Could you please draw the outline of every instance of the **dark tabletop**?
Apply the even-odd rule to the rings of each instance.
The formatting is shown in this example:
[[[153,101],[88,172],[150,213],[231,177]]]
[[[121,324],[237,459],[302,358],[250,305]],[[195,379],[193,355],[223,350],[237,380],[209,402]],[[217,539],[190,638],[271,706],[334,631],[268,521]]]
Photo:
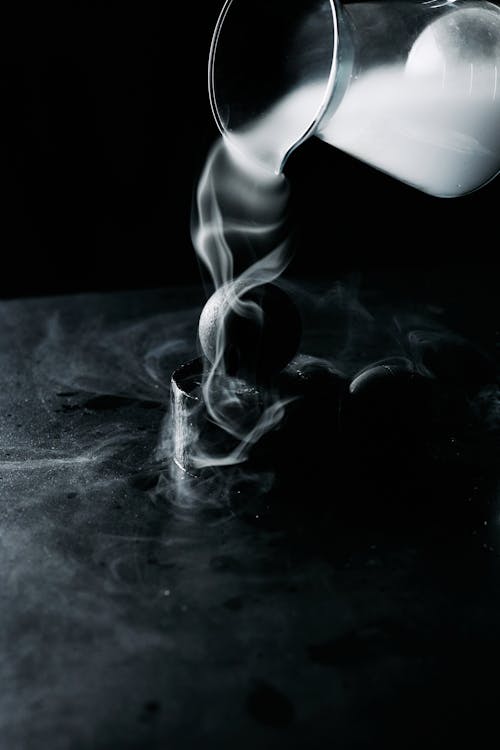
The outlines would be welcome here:
[[[202,300],[200,289],[180,289],[6,301],[0,304],[0,568],[2,572],[0,646],[2,683],[0,746],[6,750],[53,750],[216,747],[221,748],[350,748],[450,746],[461,738],[478,748],[497,727],[500,613],[500,577],[495,502],[497,487],[492,433],[498,418],[498,397],[490,386],[466,397],[478,405],[471,448],[460,434],[455,464],[448,458],[450,476],[468,463],[463,491],[489,511],[460,526],[445,523],[432,530],[386,529],[359,519],[342,527],[296,529],[260,527],[217,505],[217,492],[205,498],[200,490],[179,500],[171,480],[168,441],[169,378],[175,367],[196,354],[196,326]],[[425,329],[424,320],[432,319],[443,337],[450,327],[484,349],[494,351],[491,280],[471,279],[466,269],[449,279],[419,285],[396,276],[359,283],[311,285],[295,293],[305,311],[304,352],[323,358],[334,358],[347,376],[380,357],[400,354],[403,333]],[[324,490],[335,497],[335,457]],[[310,496],[303,496],[304,514],[315,515]]]

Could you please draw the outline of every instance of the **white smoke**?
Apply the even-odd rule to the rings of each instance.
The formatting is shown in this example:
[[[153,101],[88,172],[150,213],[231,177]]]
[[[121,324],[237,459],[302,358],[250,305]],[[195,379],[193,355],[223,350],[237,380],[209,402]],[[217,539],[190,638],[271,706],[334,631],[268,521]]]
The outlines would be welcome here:
[[[258,303],[245,297],[251,290],[274,281],[282,274],[290,259],[286,230],[288,184],[284,176],[264,167],[259,161],[247,155],[228,139],[223,138],[214,145],[204,168],[198,187],[192,227],[192,238],[198,257],[209,273],[214,290],[223,289],[224,302],[216,324],[215,356],[212,363],[207,363],[201,389],[208,417],[235,441],[234,448],[223,455],[213,455],[210,450],[200,450],[191,458],[195,468],[237,464],[245,460],[249,447],[281,421],[287,401],[266,390],[246,384],[226,372],[224,355],[227,344],[225,326],[226,316],[235,314],[255,320],[258,325],[262,325],[262,312]]]

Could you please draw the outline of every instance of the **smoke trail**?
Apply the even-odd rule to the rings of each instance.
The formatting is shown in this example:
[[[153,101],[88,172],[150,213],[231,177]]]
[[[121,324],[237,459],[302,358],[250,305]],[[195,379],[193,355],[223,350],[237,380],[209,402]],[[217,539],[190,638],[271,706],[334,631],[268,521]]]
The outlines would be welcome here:
[[[247,267],[259,256],[264,256],[282,241],[289,190],[285,175],[273,173],[240,151],[226,139],[220,139],[212,148],[199,181],[192,221],[192,240],[198,256],[209,273],[215,289],[233,280],[240,271],[243,263]]]
[[[287,266],[290,257],[286,233],[288,184],[284,176],[266,168],[226,139],[221,139],[213,147],[199,182],[192,226],[192,239],[198,257],[209,273],[214,290],[220,290],[221,303],[215,323],[215,354],[211,363],[206,362],[201,390],[208,417],[234,440],[234,447],[224,455],[214,456],[210,450],[202,451],[192,459],[195,467],[236,464],[245,460],[248,447],[281,421],[286,401],[278,399],[269,389],[252,387],[227,373],[225,364],[226,340],[226,320],[233,314],[252,320],[261,327],[263,323],[262,309],[257,300],[249,299],[249,292],[278,278]]]

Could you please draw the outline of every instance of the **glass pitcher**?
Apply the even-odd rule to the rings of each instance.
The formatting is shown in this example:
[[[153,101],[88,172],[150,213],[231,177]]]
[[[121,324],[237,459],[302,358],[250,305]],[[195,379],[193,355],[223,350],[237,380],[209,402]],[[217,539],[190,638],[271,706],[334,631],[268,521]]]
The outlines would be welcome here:
[[[435,196],[454,197],[474,191],[495,177],[500,169],[500,9],[495,3],[473,0],[379,0],[358,2],[323,0],[227,0],[214,31],[209,63],[209,86],[211,106],[220,131],[241,151],[250,151],[265,166],[280,173],[291,151],[312,135],[406,183]]]

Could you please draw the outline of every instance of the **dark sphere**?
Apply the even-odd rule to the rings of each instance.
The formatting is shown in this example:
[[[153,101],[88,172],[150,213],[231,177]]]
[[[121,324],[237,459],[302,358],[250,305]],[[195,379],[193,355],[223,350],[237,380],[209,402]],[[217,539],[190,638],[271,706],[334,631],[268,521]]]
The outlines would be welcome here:
[[[256,382],[263,382],[282,370],[296,353],[300,341],[301,331],[301,324],[298,311],[288,295],[274,284],[261,285],[250,290],[241,296],[242,303],[254,303],[260,311],[250,306],[248,316],[240,314],[233,307],[234,294],[238,295],[238,282],[231,286],[225,285],[217,290],[207,302],[201,314],[199,324],[199,338],[202,350],[209,361],[213,363],[216,357],[217,342],[221,329],[223,336],[223,361],[228,375],[241,377]]]
[[[351,382],[342,417],[342,433],[345,437],[347,453],[344,467],[353,479],[349,502],[343,508],[346,518],[361,519],[371,526],[380,524],[385,528],[394,525],[412,526],[421,521],[427,523],[431,512],[428,506],[432,485],[433,466],[428,447],[429,440],[433,433],[433,381],[417,372],[408,361],[396,359],[375,363],[357,374]]]
[[[283,417],[277,427],[264,435],[250,452],[252,465],[271,472],[274,478],[273,495],[267,515],[292,523],[299,518],[301,524],[317,519],[332,502],[331,484],[332,472],[335,476],[335,489],[339,488],[341,482],[342,450],[340,430],[340,419],[342,403],[347,390],[347,381],[326,364],[300,357],[291,362],[276,381],[280,397],[287,402]]]
[[[356,431],[375,430],[377,435],[385,434],[397,440],[402,432],[413,434],[427,422],[430,409],[430,380],[416,372],[409,363],[388,360],[373,364],[354,377],[349,388],[350,414],[355,423],[353,426]]]
[[[332,369],[322,363],[308,362],[299,357],[291,362],[287,368],[281,373],[277,381],[280,397],[287,403],[284,416],[276,429],[266,435],[259,443],[266,446],[263,454],[271,457],[274,463],[281,461],[289,472],[291,465],[296,468],[310,462],[317,463],[330,458],[339,438],[341,406],[347,387],[345,379]],[[272,440],[274,444],[272,448],[268,445]],[[295,463],[296,458],[300,463]]]
[[[343,421],[343,431],[349,443],[353,457],[357,460],[361,455],[376,462],[382,459],[380,466],[389,464],[394,467],[398,461],[413,463],[425,448],[433,429],[433,417],[435,405],[433,381],[414,370],[410,363],[389,361],[375,363],[354,377],[349,388],[349,394],[342,417]]]

